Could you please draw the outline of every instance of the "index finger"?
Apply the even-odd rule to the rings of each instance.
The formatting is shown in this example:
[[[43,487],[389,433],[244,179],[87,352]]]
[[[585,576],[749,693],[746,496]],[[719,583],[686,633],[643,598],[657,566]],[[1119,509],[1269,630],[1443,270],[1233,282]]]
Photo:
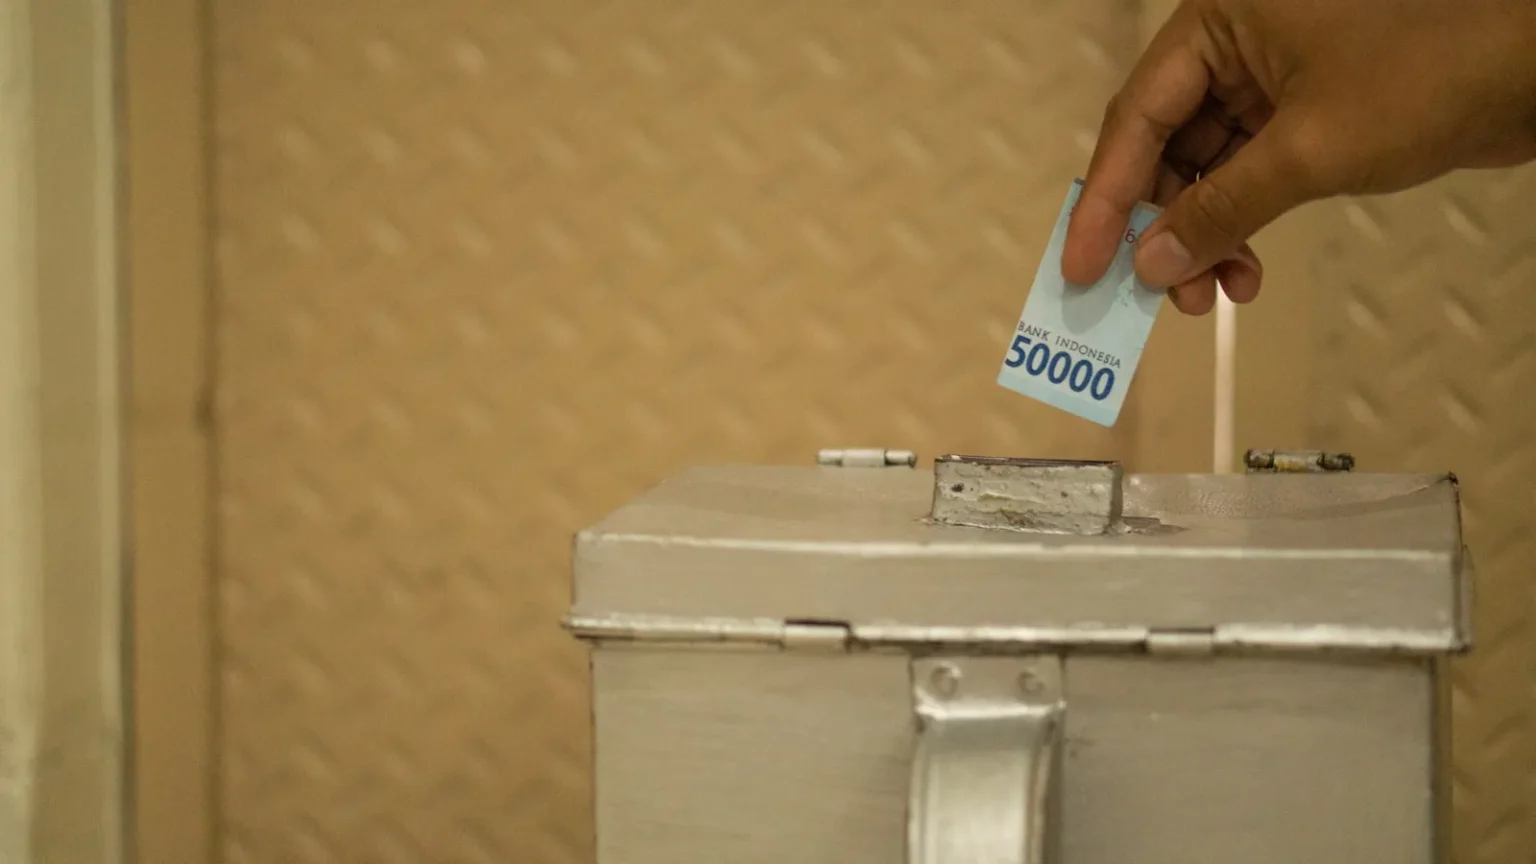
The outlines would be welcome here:
[[[1199,45],[1199,31],[1181,9],[1163,26],[1109,105],[1077,204],[1071,216],[1063,252],[1062,275],[1070,283],[1089,286],[1103,276],[1111,264],[1134,207],[1151,196],[1163,150],[1174,132],[1197,114],[1210,85],[1210,71]]]

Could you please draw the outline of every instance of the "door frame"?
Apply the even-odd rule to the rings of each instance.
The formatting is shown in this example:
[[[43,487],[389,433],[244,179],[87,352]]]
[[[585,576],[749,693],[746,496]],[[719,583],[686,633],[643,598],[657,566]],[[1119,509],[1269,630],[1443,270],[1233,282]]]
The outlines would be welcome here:
[[[216,662],[213,508],[214,490],[212,291],[209,100],[208,0],[123,0],[122,51],[126,202],[124,230],[130,291],[126,300],[132,428],[128,438],[131,485],[134,660],[131,685],[135,705],[133,746],[134,858],[144,864],[217,862]]]
[[[112,864],[124,860],[126,831],[123,589],[124,585],[120,331],[115,26],[112,0],[15,0],[0,6],[0,755],[0,860],[23,862],[59,861]]]

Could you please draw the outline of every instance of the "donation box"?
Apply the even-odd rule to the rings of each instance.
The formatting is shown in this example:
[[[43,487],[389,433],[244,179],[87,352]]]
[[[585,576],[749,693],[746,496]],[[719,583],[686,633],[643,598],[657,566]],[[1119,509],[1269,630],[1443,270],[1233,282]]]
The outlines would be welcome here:
[[[565,626],[590,646],[597,864],[1430,864],[1444,847],[1444,658],[1468,647],[1468,573],[1454,476],[1354,473],[1349,456],[1249,451],[1247,474],[1125,475],[1118,463],[946,456],[921,469],[910,451],[822,451],[815,465],[702,467],[679,473],[576,537],[573,606]]]

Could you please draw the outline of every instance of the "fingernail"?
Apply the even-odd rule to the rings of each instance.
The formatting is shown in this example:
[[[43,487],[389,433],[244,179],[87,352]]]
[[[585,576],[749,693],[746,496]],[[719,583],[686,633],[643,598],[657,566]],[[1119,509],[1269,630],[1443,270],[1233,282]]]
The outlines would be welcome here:
[[[1192,255],[1184,244],[1170,231],[1163,231],[1138,246],[1135,258],[1136,271],[1142,280],[1150,285],[1163,287],[1175,285],[1183,281],[1192,263]]]

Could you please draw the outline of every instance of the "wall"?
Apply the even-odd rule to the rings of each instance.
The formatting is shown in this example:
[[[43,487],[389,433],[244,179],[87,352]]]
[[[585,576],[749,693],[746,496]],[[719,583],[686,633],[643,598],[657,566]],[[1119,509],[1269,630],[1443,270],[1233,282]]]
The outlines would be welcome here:
[[[991,380],[1067,182],[1086,162],[1105,101],[1170,3],[1121,0],[882,4],[878,12],[810,1],[315,3],[139,2],[128,4],[130,178],[135,394],[136,527],[141,859],[189,861],[585,860],[591,853],[584,662],[555,624],[564,609],[570,534],[680,466],[707,460],[806,461],[817,447],[870,444],[942,451],[1121,456],[1140,470],[1208,470],[1216,404],[1212,321],[1162,317],[1122,425],[1109,433],[1000,391]],[[1529,695],[1513,683],[1536,651],[1520,586],[1519,488],[1523,413],[1476,383],[1507,354],[1524,363],[1515,291],[1445,293],[1443,286],[1527,281],[1505,173],[1393,201],[1311,207],[1261,238],[1270,278],[1260,305],[1237,314],[1236,446],[1354,447],[1367,469],[1461,469],[1468,481],[1471,537],[1483,554],[1485,652],[1459,669],[1460,860],[1515,861],[1531,846]],[[1436,380],[1433,364],[1473,349],[1485,365]],[[1411,306],[1397,282],[1426,282]],[[1373,323],[1372,311],[1389,308],[1399,326]]]
[[[591,855],[584,657],[556,625],[565,603],[571,533],[681,466],[707,460],[806,461],[821,446],[872,444],[941,451],[1106,455],[1132,445],[1135,421],[1112,434],[1001,391],[992,378],[1067,185],[1085,161],[1108,96],[1139,43],[1138,7],[1126,1],[856,5],[755,0],[615,4],[454,0],[436,4],[217,3],[213,20],[218,356],[221,848],[228,861],[447,859],[577,862]],[[1166,421],[1203,433],[1197,413]]]
[[[1239,440],[1281,440],[1358,454],[1360,471],[1455,472],[1463,484],[1465,532],[1477,567],[1473,655],[1456,663],[1453,694],[1455,815],[1454,846],[1459,862],[1524,862],[1536,843],[1536,690],[1529,686],[1536,659],[1536,612],[1529,565],[1536,552],[1529,526],[1535,504],[1528,493],[1536,481],[1536,409],[1526,397],[1528,376],[1536,369],[1536,298],[1536,256],[1523,202],[1536,186],[1536,168],[1515,171],[1463,172],[1402,196],[1317,203],[1291,214],[1255,244],[1267,264],[1266,298],[1239,316]]]

